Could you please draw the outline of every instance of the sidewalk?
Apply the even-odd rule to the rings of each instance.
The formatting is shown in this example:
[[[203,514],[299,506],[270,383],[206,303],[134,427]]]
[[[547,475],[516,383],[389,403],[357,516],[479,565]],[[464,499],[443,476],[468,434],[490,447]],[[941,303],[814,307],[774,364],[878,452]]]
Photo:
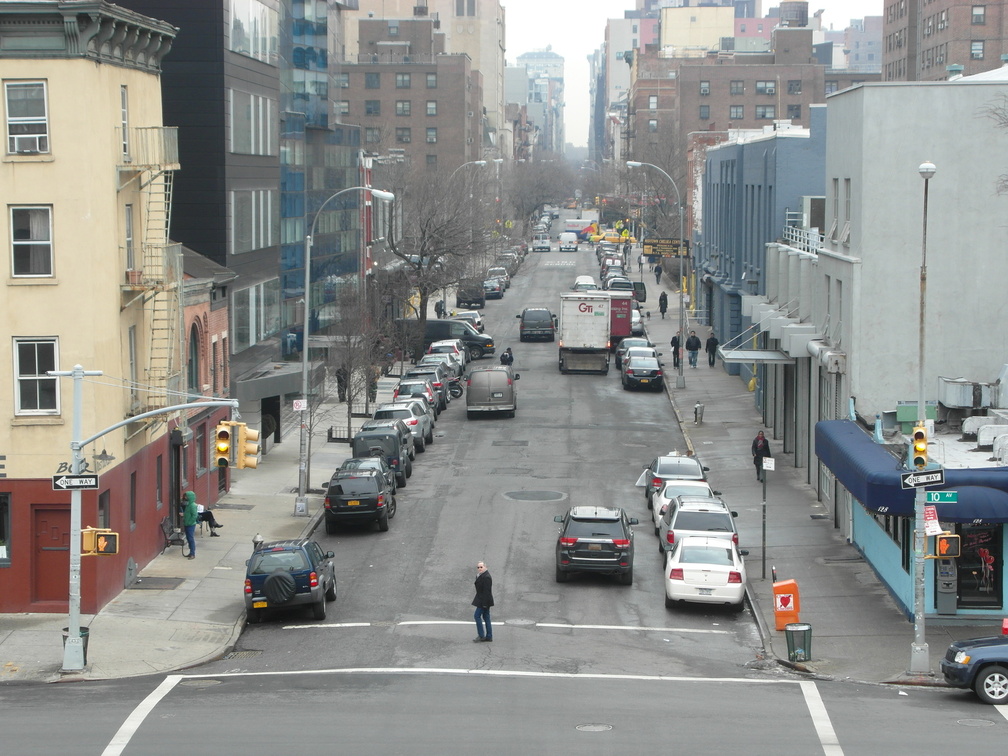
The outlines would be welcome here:
[[[748,594],[767,655],[793,667],[825,677],[873,682],[941,683],[938,664],[951,640],[1000,634],[1000,627],[944,624],[927,617],[925,625],[933,676],[920,677],[907,675],[915,627],[898,608],[861,554],[833,526],[833,513],[816,500],[815,490],[806,482],[807,470],[795,468],[793,455],[782,453],[782,442],[764,428],[752,394],[741,379],[728,375],[719,359],[712,369],[702,349],[695,368],[684,365],[685,389],[677,389],[670,340],[679,328],[679,298],[674,277],[663,275],[659,286],[646,269],[635,277],[648,284],[648,299],[641,309],[652,313],[644,322],[649,338],[663,355],[667,389],[689,447],[710,470],[710,483],[737,513],[742,548],[747,548]],[[811,662],[789,664],[785,632],[775,630],[772,571],[775,567],[778,580],[796,579],[800,596],[800,621],[812,625]],[[756,481],[750,448],[757,431],[766,430],[777,468],[769,474],[766,489],[766,577],[762,542],[763,486]],[[691,322],[687,316],[686,335],[693,329],[704,343],[711,328]],[[668,292],[669,310],[662,320],[656,302],[662,288]],[[694,408],[697,401],[704,405],[703,423],[694,423]]]

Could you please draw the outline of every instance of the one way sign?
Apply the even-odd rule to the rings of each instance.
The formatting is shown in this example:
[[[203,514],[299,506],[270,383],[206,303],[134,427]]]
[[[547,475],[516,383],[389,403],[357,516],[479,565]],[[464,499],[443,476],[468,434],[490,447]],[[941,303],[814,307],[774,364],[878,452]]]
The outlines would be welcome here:
[[[944,485],[944,468],[938,468],[940,469],[921,472],[915,472],[901,473],[901,484],[903,489],[912,489],[920,487]]]
[[[52,477],[52,487],[54,491],[81,490],[91,490],[99,488],[99,479],[97,475],[60,475]]]

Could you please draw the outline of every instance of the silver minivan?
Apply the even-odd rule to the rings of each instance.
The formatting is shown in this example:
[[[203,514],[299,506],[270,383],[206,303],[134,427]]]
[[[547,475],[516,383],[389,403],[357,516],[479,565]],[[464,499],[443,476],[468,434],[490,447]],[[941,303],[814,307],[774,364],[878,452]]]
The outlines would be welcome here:
[[[505,412],[507,416],[513,418],[516,412],[517,404],[516,381],[521,377],[511,369],[511,366],[501,366],[472,370],[469,375],[466,390],[467,418],[472,418],[477,414],[483,412]]]

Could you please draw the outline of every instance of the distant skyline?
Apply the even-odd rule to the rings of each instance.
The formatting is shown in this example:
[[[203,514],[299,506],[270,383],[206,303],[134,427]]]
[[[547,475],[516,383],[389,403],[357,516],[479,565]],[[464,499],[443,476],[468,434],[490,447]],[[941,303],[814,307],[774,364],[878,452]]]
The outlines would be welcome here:
[[[587,146],[589,107],[589,74],[588,57],[603,44],[607,18],[623,18],[624,11],[635,9],[636,3],[632,0],[500,0],[505,10],[506,36],[506,58],[508,65],[515,65],[520,54],[549,47],[565,59],[565,107],[564,118],[566,141],[576,146]],[[809,5],[810,14],[824,7],[824,24],[827,28],[844,29],[851,19],[883,15],[883,0],[825,0]],[[779,6],[779,2],[762,2],[763,10]]]

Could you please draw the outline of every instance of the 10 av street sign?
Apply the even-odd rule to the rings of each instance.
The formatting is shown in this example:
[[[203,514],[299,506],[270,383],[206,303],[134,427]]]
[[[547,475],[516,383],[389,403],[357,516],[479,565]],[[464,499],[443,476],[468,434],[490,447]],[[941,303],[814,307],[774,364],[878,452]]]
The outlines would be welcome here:
[[[93,490],[99,488],[99,477],[96,475],[58,475],[52,477],[52,487],[54,491],[79,490]]]
[[[901,473],[901,484],[903,489],[911,489],[920,487],[944,485],[944,468],[935,470],[916,472]]]

